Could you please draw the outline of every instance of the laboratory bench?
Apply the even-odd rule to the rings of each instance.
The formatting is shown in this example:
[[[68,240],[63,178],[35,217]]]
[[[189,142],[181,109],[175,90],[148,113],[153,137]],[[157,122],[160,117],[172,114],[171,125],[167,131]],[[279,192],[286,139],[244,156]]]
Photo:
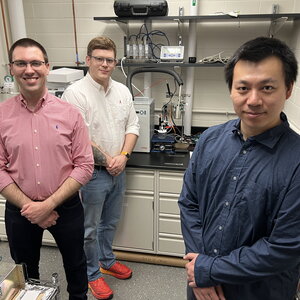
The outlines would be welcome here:
[[[180,257],[184,255],[184,244],[181,232],[179,210],[177,202],[181,191],[184,172],[188,165],[190,156],[189,152],[184,153],[133,153],[126,167],[126,190],[123,205],[123,210],[114,241],[114,249],[123,251]],[[4,219],[5,200],[0,195],[0,239],[6,239]],[[56,245],[51,235],[46,229],[43,238],[43,243],[47,245]]]
[[[162,170],[165,169],[183,171],[187,168],[189,161],[190,156],[189,152],[178,152],[174,153],[154,152],[147,153],[137,152],[133,152],[130,159],[127,163],[127,167],[144,168],[153,168]]]

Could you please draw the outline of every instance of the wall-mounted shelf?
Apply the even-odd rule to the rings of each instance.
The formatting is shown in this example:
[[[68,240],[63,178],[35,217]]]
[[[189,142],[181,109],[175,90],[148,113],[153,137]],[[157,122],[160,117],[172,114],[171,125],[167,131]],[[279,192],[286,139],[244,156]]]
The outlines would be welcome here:
[[[208,64],[200,63],[190,63],[170,62],[145,62],[141,62],[135,61],[137,62],[123,62],[123,66],[126,67],[147,67],[151,68],[156,67],[162,68],[164,67],[168,68],[169,67],[224,67],[225,65],[221,63],[210,63],[212,64],[206,63]],[[120,63],[118,63],[118,66],[120,66]]]
[[[240,15],[237,17],[233,17],[226,14],[222,15],[210,15],[188,16],[166,16],[144,17],[94,17],[94,20],[99,21],[115,21],[124,23],[128,23],[130,21],[139,20],[143,21],[147,20],[152,21],[178,21],[178,20],[183,22],[187,21],[194,20],[198,22],[225,21],[232,21],[236,20],[245,21],[251,21],[255,20],[260,21],[272,21],[279,18],[284,17],[289,18],[286,20],[291,21],[300,19],[300,13],[288,13],[286,14],[256,14]]]

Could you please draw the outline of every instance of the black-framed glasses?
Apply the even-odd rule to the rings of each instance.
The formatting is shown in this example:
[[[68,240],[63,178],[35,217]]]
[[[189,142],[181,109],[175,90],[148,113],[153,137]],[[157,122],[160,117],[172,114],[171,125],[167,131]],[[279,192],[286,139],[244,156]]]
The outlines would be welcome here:
[[[115,64],[116,62],[117,64],[117,59],[112,58],[108,58],[95,56],[90,55],[91,58],[95,59],[95,61],[101,65],[105,62],[107,63],[107,65],[111,66]]]
[[[9,64],[13,64],[16,67],[20,69],[24,69],[27,68],[28,63],[33,69],[37,69],[41,67],[43,65],[47,63],[44,61],[34,60],[29,62],[22,60],[15,60],[17,61],[13,61]]]

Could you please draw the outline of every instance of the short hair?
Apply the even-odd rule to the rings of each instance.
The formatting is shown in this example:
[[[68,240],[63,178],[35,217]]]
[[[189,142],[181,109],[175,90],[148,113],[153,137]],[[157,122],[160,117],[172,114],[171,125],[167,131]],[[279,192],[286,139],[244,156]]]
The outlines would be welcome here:
[[[31,47],[36,47],[40,49],[42,51],[45,63],[48,63],[48,57],[47,53],[45,49],[41,44],[34,40],[29,38],[24,38],[17,40],[11,47],[8,54],[9,56],[9,62],[12,63],[13,57],[12,59],[13,53],[16,47],[26,47],[24,48]]]
[[[96,37],[92,39],[89,43],[87,47],[87,55],[90,56],[92,55],[93,50],[97,49],[112,50],[114,51],[115,58],[117,53],[116,50],[116,46],[115,44],[110,38],[101,36],[100,37]]]
[[[284,42],[279,40],[280,39],[265,37],[258,37],[243,44],[233,55],[228,62],[225,67],[225,79],[230,91],[232,86],[234,68],[236,64],[239,60],[244,60],[254,62],[259,62],[269,57],[274,56],[280,59],[283,65],[283,69],[284,73],[286,87],[288,88],[296,81],[298,70],[298,65],[296,57],[292,51]]]

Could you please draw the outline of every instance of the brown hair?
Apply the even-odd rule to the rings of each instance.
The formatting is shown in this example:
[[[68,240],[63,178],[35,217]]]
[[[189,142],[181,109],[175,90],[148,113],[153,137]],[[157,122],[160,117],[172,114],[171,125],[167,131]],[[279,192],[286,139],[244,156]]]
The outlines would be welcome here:
[[[13,53],[16,47],[25,47],[23,48],[32,47],[36,47],[40,49],[42,51],[45,63],[48,63],[48,57],[47,53],[45,49],[41,44],[34,40],[29,38],[24,38],[17,40],[11,47],[8,54],[9,56],[9,62],[12,63],[12,59]]]
[[[109,38],[100,36],[101,37],[96,37],[92,39],[89,43],[87,47],[87,55],[90,56],[92,55],[93,50],[97,49],[112,50],[114,51],[115,58],[116,56],[116,46],[114,42]]]

